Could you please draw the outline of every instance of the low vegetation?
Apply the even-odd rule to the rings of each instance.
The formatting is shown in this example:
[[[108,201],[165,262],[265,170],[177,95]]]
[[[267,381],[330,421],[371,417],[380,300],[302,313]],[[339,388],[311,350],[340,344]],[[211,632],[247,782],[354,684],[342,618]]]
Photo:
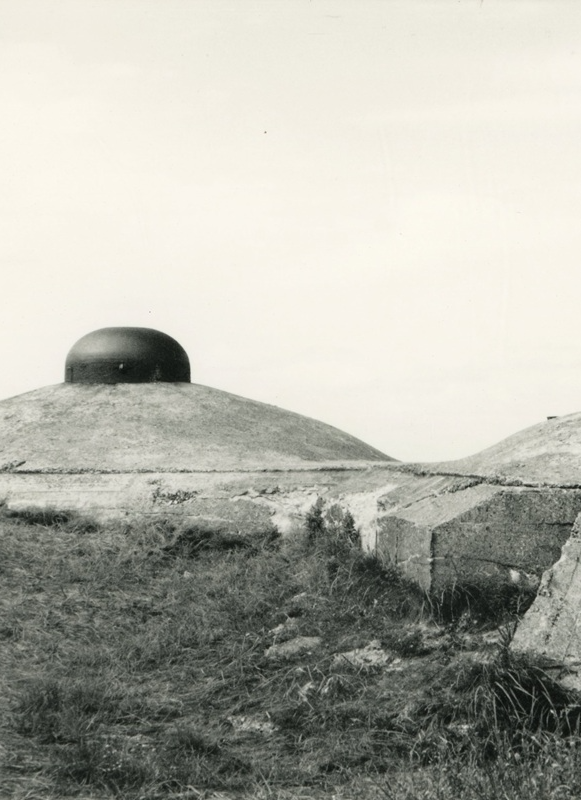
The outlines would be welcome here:
[[[138,525],[102,526],[67,513],[4,513],[0,518],[0,701],[2,705],[0,795],[23,800],[67,798],[208,798],[218,791],[221,797],[446,800],[550,798],[563,800],[581,797],[580,698],[556,685],[539,665],[511,656],[508,645],[514,620],[531,599],[512,595],[500,609],[481,587],[459,587],[455,595],[428,599],[398,573],[361,551],[353,519],[338,508],[317,503],[309,513],[305,529],[282,541],[272,529],[251,538],[229,531],[209,531],[161,519]]]

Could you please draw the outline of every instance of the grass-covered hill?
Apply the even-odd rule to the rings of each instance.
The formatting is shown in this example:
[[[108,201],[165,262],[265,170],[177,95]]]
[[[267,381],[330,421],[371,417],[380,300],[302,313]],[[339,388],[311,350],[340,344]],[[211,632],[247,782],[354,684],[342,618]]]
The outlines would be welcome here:
[[[352,521],[336,508],[314,507],[305,529],[282,541],[271,530],[251,540],[229,532],[216,533],[159,522],[130,526],[101,527],[63,514],[0,515],[0,797],[31,800],[110,798],[292,798],[470,800],[486,798],[561,800],[581,797],[581,745],[578,698],[556,687],[539,666],[511,658],[507,646],[513,620],[531,598],[469,586],[441,598],[426,598],[396,573],[360,551]]]

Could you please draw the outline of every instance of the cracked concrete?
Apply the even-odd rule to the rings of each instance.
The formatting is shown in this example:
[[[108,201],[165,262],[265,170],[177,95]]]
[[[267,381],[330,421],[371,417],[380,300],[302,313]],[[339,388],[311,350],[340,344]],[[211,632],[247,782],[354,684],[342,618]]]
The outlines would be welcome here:
[[[581,691],[581,514],[575,522],[569,538],[564,545],[559,559],[542,577],[535,601],[520,623],[514,636],[511,646],[514,651],[531,653],[545,660],[547,668],[556,673],[556,677],[568,687]]]
[[[375,519],[376,533],[376,552],[385,560],[396,564],[425,590],[438,591],[447,585],[478,582],[492,577],[512,581],[511,570],[537,577],[556,560],[577,515],[581,510],[581,490],[546,487],[542,489],[472,480],[463,487],[455,476],[431,476],[403,473],[399,486],[378,500],[379,509]]]

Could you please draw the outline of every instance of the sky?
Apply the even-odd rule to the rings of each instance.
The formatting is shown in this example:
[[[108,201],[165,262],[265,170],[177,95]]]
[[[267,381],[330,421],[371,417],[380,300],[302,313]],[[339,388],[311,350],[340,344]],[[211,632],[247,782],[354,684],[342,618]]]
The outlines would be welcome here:
[[[189,353],[193,381],[314,417],[349,432],[395,458],[422,462],[466,457],[544,419],[581,410],[581,3],[567,0],[0,0],[0,321],[0,399],[63,381],[65,354],[81,336],[97,328],[120,325],[154,327],[175,337]]]

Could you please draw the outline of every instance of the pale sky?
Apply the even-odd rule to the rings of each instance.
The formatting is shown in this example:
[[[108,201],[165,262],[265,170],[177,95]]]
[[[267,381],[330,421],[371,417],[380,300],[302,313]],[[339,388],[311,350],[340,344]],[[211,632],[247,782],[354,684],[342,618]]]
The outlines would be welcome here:
[[[193,381],[293,410],[330,423],[403,460],[439,460],[467,456],[551,415],[581,412],[581,3],[573,0],[0,0],[0,256],[1,398],[62,381],[67,350],[85,333],[104,326],[133,325],[157,328],[175,337],[190,354]]]

